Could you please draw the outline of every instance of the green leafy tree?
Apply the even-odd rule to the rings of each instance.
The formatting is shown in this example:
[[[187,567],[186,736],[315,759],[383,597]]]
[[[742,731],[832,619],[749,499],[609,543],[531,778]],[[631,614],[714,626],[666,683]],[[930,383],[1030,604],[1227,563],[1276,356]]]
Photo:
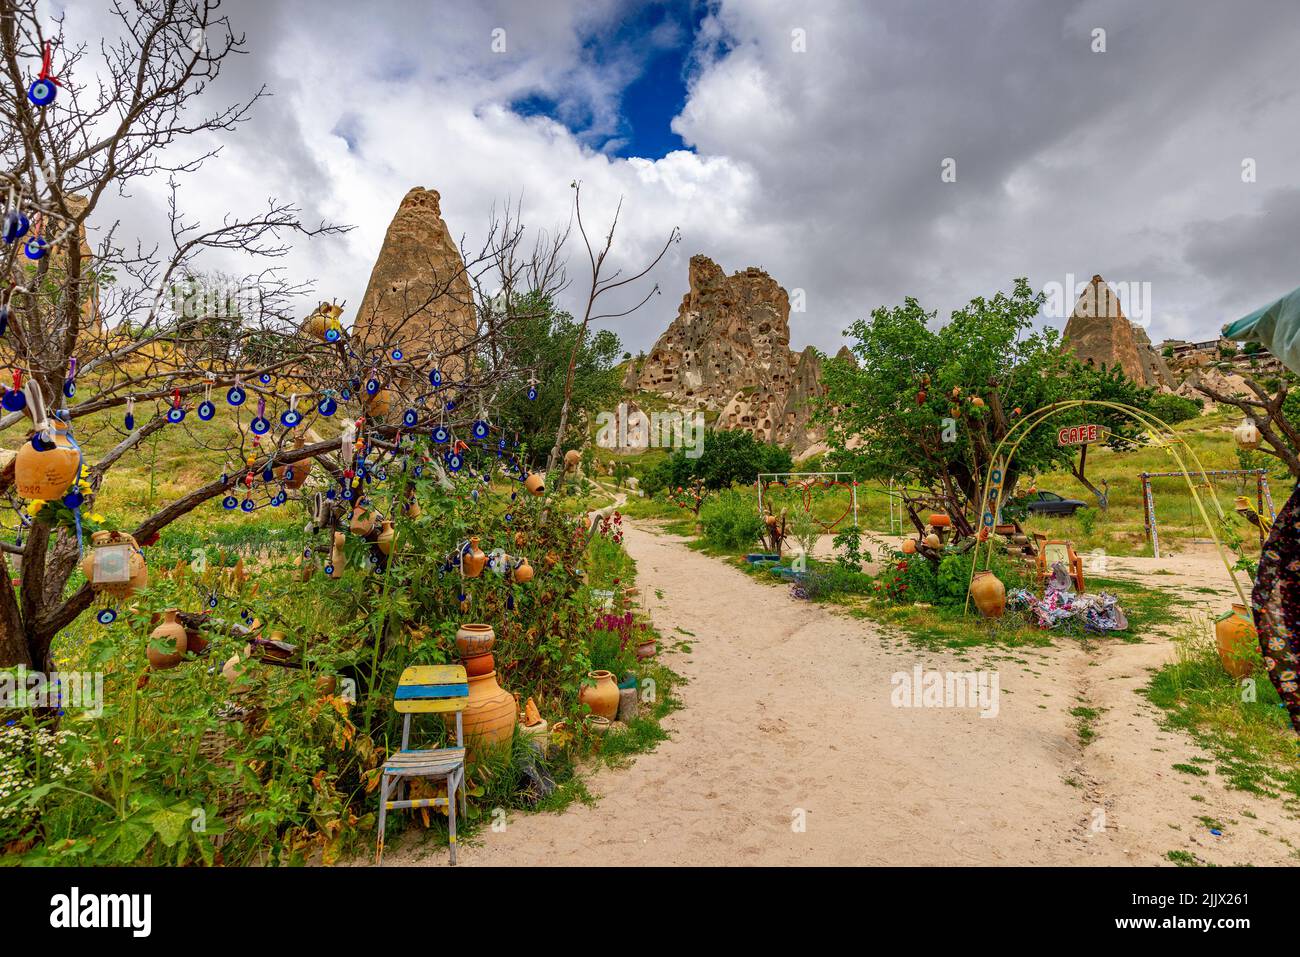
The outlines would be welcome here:
[[[502,419],[519,428],[519,441],[528,451],[528,459],[539,466],[554,441],[559,425],[569,361],[581,332],[581,326],[569,313],[557,310],[549,298],[538,296],[515,306],[518,318],[509,331],[507,351],[520,368],[531,369],[536,382],[537,398],[531,401],[523,389],[501,403]],[[564,450],[581,447],[590,422],[600,410],[613,410],[621,395],[621,380],[616,365],[622,350],[618,336],[607,329],[588,336],[576,356],[569,418],[563,442]]]
[[[815,419],[826,428],[831,462],[866,479],[892,479],[923,491],[931,503],[948,510],[962,534],[971,534],[983,481],[997,444],[1020,419],[1053,403],[1070,399],[1105,399],[1143,406],[1150,395],[1117,370],[1085,366],[1061,350],[1057,330],[1032,328],[1045,297],[1019,278],[1010,294],[999,291],[990,300],[978,296],[942,325],[911,296],[900,306],[879,308],[846,330],[856,362],[829,359],[824,370],[825,395],[820,399]],[[1089,422],[1107,427],[1107,444],[1120,449],[1133,441],[1138,430],[1121,414],[1098,410],[1061,410],[1021,441],[1008,465],[1004,494],[1012,496],[1019,476],[1065,466],[1080,475],[1077,450],[1058,446],[1056,432],[1061,426]]]
[[[679,449],[670,457],[660,462],[648,472],[642,484],[647,494],[656,494],[665,488],[674,489],[687,487],[696,479],[700,479],[708,490],[728,489],[733,484],[753,484],[759,472],[779,472],[792,470],[792,460],[788,450],[756,439],[750,432],[739,430],[706,431],[701,454],[697,457],[689,457],[684,449]]]

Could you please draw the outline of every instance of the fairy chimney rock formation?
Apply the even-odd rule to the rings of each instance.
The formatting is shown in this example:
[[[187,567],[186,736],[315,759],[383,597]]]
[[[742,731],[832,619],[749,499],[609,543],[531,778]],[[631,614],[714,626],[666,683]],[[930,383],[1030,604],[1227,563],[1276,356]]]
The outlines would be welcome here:
[[[707,256],[694,255],[689,264],[689,292],[683,297],[676,317],[641,363],[630,367],[624,382],[626,389],[657,393],[685,407],[720,412],[717,428],[748,430],[763,440],[798,446],[809,441],[810,398],[820,393],[820,359],[812,348],[796,354],[789,349],[789,298],[786,291],[763,270],[751,266],[729,276]]]
[[[446,376],[459,377],[465,368],[460,352],[472,340],[476,326],[472,293],[460,252],[441,216],[439,192],[416,186],[404,196],[388,228],[354,323],[354,335],[364,346],[389,352],[398,347],[412,360],[424,365],[431,352]]]
[[[1169,388],[1171,378],[1162,357],[1153,349],[1145,330],[1131,323],[1124,315],[1117,295],[1099,274],[1085,286],[1065,327],[1063,348],[1072,352],[1081,362],[1112,367],[1118,364],[1127,376],[1140,385]]]

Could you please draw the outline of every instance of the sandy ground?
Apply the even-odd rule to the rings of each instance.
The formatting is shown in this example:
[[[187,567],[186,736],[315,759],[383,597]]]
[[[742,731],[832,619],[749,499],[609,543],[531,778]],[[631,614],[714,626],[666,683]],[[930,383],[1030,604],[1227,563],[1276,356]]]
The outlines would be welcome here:
[[[969,649],[965,656],[920,650],[876,625],[790,598],[786,589],[760,584],[733,568],[685,548],[680,540],[644,525],[627,529],[626,546],[637,561],[640,591],[667,642],[688,641],[690,650],[667,651],[667,662],[690,682],[680,691],[686,707],[666,719],[672,738],[622,770],[600,770],[588,781],[597,805],[572,807],[559,814],[510,814],[503,832],[486,829],[461,851],[465,865],[969,864],[1098,865],[1167,863],[1166,852],[1185,849],[1213,865],[1297,863],[1280,835],[1300,844],[1300,825],[1277,802],[1226,789],[1216,773],[1195,778],[1170,767],[1206,755],[1183,735],[1159,730],[1155,708],[1135,693],[1172,651],[1160,635],[1138,645],[1110,642],[1017,651]],[[893,707],[890,676],[918,667],[927,670],[996,669],[1001,687],[997,717],[982,718],[976,708]],[[1227,582],[1217,558],[1197,555],[1162,559],[1112,559],[1107,574],[1149,576],[1158,569],[1172,573],[1155,580],[1215,609],[1225,600],[1193,591]],[[446,851],[407,836],[390,847],[385,864],[443,864]],[[1081,745],[1071,709],[1083,706],[1101,710],[1092,744]],[[1224,822],[1223,835],[1212,835],[1202,816]]]

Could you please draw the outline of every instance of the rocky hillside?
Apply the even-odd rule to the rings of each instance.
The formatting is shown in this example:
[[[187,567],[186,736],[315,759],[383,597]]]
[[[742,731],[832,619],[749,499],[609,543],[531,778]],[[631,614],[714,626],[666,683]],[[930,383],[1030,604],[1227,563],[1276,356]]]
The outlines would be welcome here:
[[[785,290],[763,270],[752,266],[729,276],[707,256],[697,255],[689,261],[689,291],[683,298],[676,316],[645,358],[630,365],[623,385],[628,392],[653,392],[680,407],[718,412],[717,428],[749,430],[759,438],[791,447],[797,454],[820,438],[810,426],[811,400],[822,393],[820,358],[812,347],[796,353],[789,347],[789,299]]]
[[[1100,275],[1094,275],[1083,291],[1064,330],[1064,346],[1083,362],[1111,366],[1118,364],[1128,377],[1145,386],[1170,391],[1176,383],[1162,356],[1153,347],[1145,329],[1132,323],[1124,316],[1118,297]]]

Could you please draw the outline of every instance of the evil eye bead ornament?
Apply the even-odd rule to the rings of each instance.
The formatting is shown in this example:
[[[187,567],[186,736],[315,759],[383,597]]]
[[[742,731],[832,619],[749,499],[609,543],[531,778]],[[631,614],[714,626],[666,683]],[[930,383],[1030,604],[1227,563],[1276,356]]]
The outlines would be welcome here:
[[[415,410],[412,409],[405,412],[403,416],[403,422],[406,427],[414,427],[418,421],[418,416]]]
[[[115,609],[109,608],[105,608],[98,613],[97,620],[101,625],[108,625],[115,621],[117,616]]]
[[[444,426],[440,425],[433,430],[432,437],[433,441],[438,444],[445,444],[449,442],[450,438],[449,430]]]
[[[484,440],[488,437],[489,431],[489,427],[487,422],[483,420],[478,420],[473,423],[472,430],[473,437],[478,440]]]
[[[245,498],[240,504],[241,509],[246,513],[250,513],[255,510],[256,506],[254,502],[251,498]]]
[[[0,306],[0,336],[3,336],[7,330],[10,312],[8,306]]]
[[[281,414],[280,420],[282,425],[287,428],[293,428],[302,422],[302,415],[294,409],[290,409]]]
[[[166,418],[169,423],[176,424],[182,422],[186,415],[185,409],[181,407],[174,407],[168,410]]]
[[[266,373],[262,373],[259,377],[259,381],[263,384],[270,384],[272,378],[270,374]]]
[[[246,393],[242,387],[235,385],[230,388],[227,393],[227,401],[229,405],[237,407],[243,404],[246,400]]]
[[[441,386],[443,379],[441,371],[442,370],[434,368],[429,374],[429,382],[436,388]]]
[[[11,244],[22,238],[28,231],[30,224],[29,218],[16,209],[11,209],[6,213],[3,224],[3,228],[0,232],[0,236],[6,244]]]
[[[257,435],[264,435],[270,430],[270,422],[263,417],[259,416],[253,419],[250,424],[250,428],[253,433]]]
[[[42,259],[47,254],[48,244],[42,237],[35,237],[27,241],[24,247],[24,254],[27,259],[35,261]]]
[[[337,403],[332,396],[327,395],[321,399],[317,407],[317,411],[323,416],[328,417],[333,415],[337,409]]]
[[[400,348],[394,348],[391,353],[391,357],[393,361],[399,362],[404,359],[404,354]]]
[[[529,390],[528,388],[527,396],[530,401],[536,401],[538,393],[536,387],[530,385]]]
[[[331,324],[327,326],[325,333],[325,341],[331,343],[337,342],[341,335],[341,327],[336,324]]]
[[[21,411],[26,405],[26,399],[23,393],[18,388],[5,391],[3,398],[0,401],[0,405],[7,411]]]
[[[233,510],[239,505],[238,500],[233,495],[229,495],[222,499],[222,507],[227,510]]]
[[[53,102],[56,96],[57,88],[52,79],[46,78],[38,78],[30,84],[27,93],[28,98],[35,106],[43,108]]]
[[[453,472],[457,472],[462,468],[463,462],[462,458],[458,453],[452,452],[448,452],[446,458],[446,463],[448,468]]]
[[[365,388],[367,395],[374,396],[379,391],[380,385],[379,381],[375,378],[371,378],[366,381]]]
[[[210,421],[214,416],[216,410],[214,404],[210,401],[206,400],[199,405],[197,411],[198,417],[203,421]]]

